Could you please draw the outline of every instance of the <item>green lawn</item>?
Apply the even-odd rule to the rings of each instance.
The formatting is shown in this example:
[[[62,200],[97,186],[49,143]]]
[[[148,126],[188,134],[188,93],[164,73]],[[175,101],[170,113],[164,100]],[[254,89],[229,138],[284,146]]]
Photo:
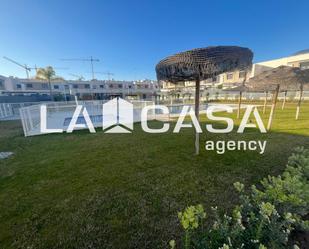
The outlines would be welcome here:
[[[238,200],[232,186],[234,181],[241,181],[248,185],[256,183],[267,174],[276,175],[284,169],[287,159],[295,146],[309,147],[309,103],[303,105],[300,120],[295,121],[295,103],[288,104],[284,112],[277,108],[272,133],[260,134],[256,129],[247,129],[244,134],[231,133],[227,134],[211,134],[206,132],[204,123],[201,138],[201,155],[194,156],[194,137],[192,129],[183,129],[180,134],[147,134],[142,131],[139,124],[135,124],[133,134],[105,134],[101,131],[91,134],[85,131],[79,131],[72,134],[57,134],[24,138],[20,122],[0,122],[0,151],[14,151],[14,156],[5,160],[0,160],[0,248],[140,248],[167,248],[168,241],[172,238],[179,238],[181,233],[177,218],[177,211],[184,209],[187,205],[201,203],[206,207],[215,206],[227,210]],[[256,152],[232,151],[221,155],[204,150],[205,140],[251,140],[256,139],[268,141],[265,154],[261,155]],[[151,126],[160,126],[160,122],[153,122]],[[263,116],[266,124],[266,115]],[[203,122],[208,121],[203,117]]]

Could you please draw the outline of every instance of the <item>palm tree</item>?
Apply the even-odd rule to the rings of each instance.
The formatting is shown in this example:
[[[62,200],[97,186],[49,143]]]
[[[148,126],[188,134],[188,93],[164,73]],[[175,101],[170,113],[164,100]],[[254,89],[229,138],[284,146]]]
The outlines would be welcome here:
[[[48,66],[45,68],[39,68],[37,71],[36,75],[36,79],[47,80],[49,85],[49,89],[52,102],[54,99],[54,97],[52,92],[51,81],[53,80],[60,79],[64,80],[62,78],[58,77],[56,77],[56,74],[53,68],[54,67]]]

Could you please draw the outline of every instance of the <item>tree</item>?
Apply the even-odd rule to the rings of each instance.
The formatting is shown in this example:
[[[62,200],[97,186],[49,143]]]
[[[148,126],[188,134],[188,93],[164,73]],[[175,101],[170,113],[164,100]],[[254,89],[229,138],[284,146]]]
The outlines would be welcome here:
[[[36,75],[36,79],[47,80],[49,85],[49,89],[52,102],[54,99],[54,98],[52,90],[51,81],[54,80],[63,80],[63,78],[59,77],[57,77],[55,72],[53,68],[54,67],[48,66],[45,68],[39,68],[37,71]]]

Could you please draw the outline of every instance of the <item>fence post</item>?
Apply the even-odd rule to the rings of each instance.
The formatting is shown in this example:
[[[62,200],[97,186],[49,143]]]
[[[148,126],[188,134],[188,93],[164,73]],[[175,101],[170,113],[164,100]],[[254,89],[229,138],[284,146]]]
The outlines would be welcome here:
[[[29,118],[30,129],[33,129],[34,128],[33,123],[33,122],[30,110],[28,109],[30,108],[25,109],[27,110],[28,120]]]
[[[24,136],[28,136],[28,131],[27,126],[25,121],[24,110],[25,109],[20,108],[19,111],[21,119],[23,129],[24,133]]]
[[[2,108],[3,104],[0,104],[0,118],[3,118],[4,116],[4,114]]]

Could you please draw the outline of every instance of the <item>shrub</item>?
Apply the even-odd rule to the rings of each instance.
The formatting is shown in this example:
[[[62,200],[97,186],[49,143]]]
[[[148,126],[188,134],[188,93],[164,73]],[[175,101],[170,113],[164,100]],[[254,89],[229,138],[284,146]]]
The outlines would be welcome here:
[[[265,249],[289,248],[291,240],[290,232],[296,229],[301,229],[305,230],[309,228],[309,223],[304,217],[309,214],[309,150],[302,148],[297,148],[293,154],[289,158],[287,166],[283,174],[275,177],[269,176],[261,181],[261,187],[252,186],[248,194],[245,194],[245,186],[238,182],[234,183],[234,187],[239,193],[240,197],[240,201],[239,205],[235,206],[231,214],[219,215],[217,208],[211,208],[214,215],[214,219],[212,224],[206,232],[197,230],[205,220],[206,214],[202,205],[192,206],[186,208],[184,212],[179,212],[178,216],[185,233],[184,242],[184,248],[230,249],[242,248]],[[176,243],[173,240],[170,247],[175,248]],[[300,248],[296,244],[290,248]],[[189,239],[194,235],[194,239]]]
[[[178,217],[185,232],[185,249],[189,248],[190,240],[190,232],[198,228],[199,224],[206,216],[206,214],[202,205],[198,205],[196,206],[190,206],[186,208],[184,212],[180,212],[178,213]]]

